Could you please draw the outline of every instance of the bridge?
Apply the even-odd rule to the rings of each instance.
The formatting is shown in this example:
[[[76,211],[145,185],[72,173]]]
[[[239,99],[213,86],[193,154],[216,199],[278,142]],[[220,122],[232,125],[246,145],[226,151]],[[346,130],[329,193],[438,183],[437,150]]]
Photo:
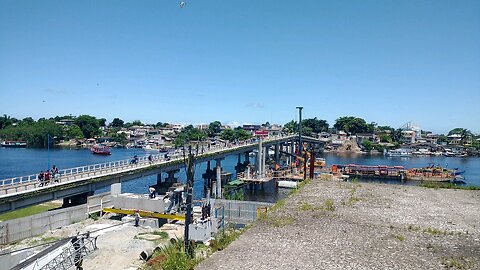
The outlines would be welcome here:
[[[147,156],[140,157],[136,163],[132,163],[129,159],[65,169],[59,171],[59,177],[51,180],[49,185],[45,185],[38,180],[36,175],[30,175],[10,178],[0,180],[0,213],[40,203],[59,199],[63,199],[63,207],[85,203],[88,195],[92,195],[95,190],[112,185],[151,175],[157,175],[157,191],[167,188],[179,180],[174,176],[185,166],[183,152],[177,151],[167,157],[162,154],[153,155],[150,161]],[[221,161],[228,155],[238,155],[238,163],[236,167],[237,172],[243,171],[249,162],[249,153],[257,149],[257,167],[260,172],[265,168],[265,158],[268,148],[275,147],[275,161],[279,161],[279,156],[285,153],[295,154],[295,144],[298,139],[297,134],[288,136],[275,136],[260,140],[243,142],[235,144],[213,145],[206,149],[202,149],[196,156],[196,163],[208,162],[207,176],[211,180],[221,179]],[[311,144],[323,144],[319,139],[302,136],[302,141]],[[221,184],[213,186],[212,193],[214,197],[221,198]],[[208,176],[208,172],[214,172],[209,168],[212,160],[216,161],[216,174]],[[245,154],[245,161],[241,164],[240,159],[241,154]],[[167,173],[169,177],[162,179],[162,173]]]

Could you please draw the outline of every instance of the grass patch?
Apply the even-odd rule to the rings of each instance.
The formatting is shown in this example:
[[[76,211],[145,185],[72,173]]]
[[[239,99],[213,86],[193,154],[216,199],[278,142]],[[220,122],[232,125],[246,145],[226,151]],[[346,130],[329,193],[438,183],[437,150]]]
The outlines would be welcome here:
[[[462,256],[460,257],[455,257],[443,258],[442,263],[446,269],[470,269],[474,267],[475,265],[476,264],[472,261]]]
[[[324,205],[323,209],[327,211],[335,211],[336,208],[333,200],[332,199],[328,199],[324,201]]]
[[[61,204],[50,202],[48,203],[44,203],[20,209],[5,213],[0,215],[0,221],[4,221],[9,220],[25,217],[41,213],[57,208],[61,206]]]
[[[286,201],[287,200],[283,199],[278,201],[270,208],[270,211],[274,212],[275,211],[279,209],[284,207],[286,202]]]
[[[58,237],[51,236],[49,237],[42,237],[38,239],[34,239],[34,240],[30,242],[30,245],[33,245],[45,243],[51,242],[61,239]]]
[[[400,241],[404,241],[405,240],[405,236],[401,235],[394,235],[394,238]]]
[[[231,228],[225,230],[217,235],[216,239],[211,241],[209,248],[203,244],[193,245],[194,255],[190,256],[185,253],[185,251],[183,239],[178,239],[169,242],[169,244],[155,252],[150,260],[146,264],[144,268],[148,270],[160,269],[188,270],[192,269],[205,258],[214,252],[225,249],[228,245],[238,238],[247,227],[243,228],[245,229],[239,231]]]
[[[306,202],[300,202],[299,205],[300,203],[299,209],[302,211],[310,211],[321,210],[324,208],[320,207],[317,207],[313,205]]]
[[[480,186],[473,186],[457,185],[453,183],[445,183],[427,182],[423,182],[425,183],[420,183],[419,186],[427,188],[444,189],[451,189],[470,190],[480,190]]]
[[[271,226],[276,227],[282,227],[287,226],[292,224],[296,221],[295,218],[289,215],[290,216],[273,217],[269,217],[267,221]]]
[[[439,235],[448,234],[446,233],[448,232],[437,229],[429,227],[429,228],[423,230],[423,232],[428,233],[434,235]]]

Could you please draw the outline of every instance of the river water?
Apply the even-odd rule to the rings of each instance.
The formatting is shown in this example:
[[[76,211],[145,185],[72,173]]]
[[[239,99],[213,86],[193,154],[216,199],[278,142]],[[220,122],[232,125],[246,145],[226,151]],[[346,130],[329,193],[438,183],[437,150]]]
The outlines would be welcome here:
[[[129,159],[136,155],[140,156],[150,154],[142,149],[112,149],[112,155],[108,156],[93,155],[88,149],[77,150],[61,148],[55,148],[50,150],[30,148],[0,148],[0,179],[39,173],[41,170],[45,170],[50,166],[55,165],[60,169],[95,164],[124,159]],[[328,165],[341,164],[390,165],[403,166],[407,168],[418,167],[423,167],[433,163],[450,168],[458,168],[466,171],[464,175],[467,184],[480,186],[480,158],[474,157],[463,158],[451,157],[422,157],[400,158],[387,158],[382,155],[371,155],[359,154],[355,155],[323,154],[326,159]],[[279,189],[274,187],[272,180],[261,190],[247,190],[244,199],[272,202],[285,196],[289,190]],[[122,192],[147,193],[148,186],[156,183],[156,175],[142,178],[122,183]],[[203,198],[203,180],[200,175],[205,172],[207,165],[204,163],[196,165],[195,171],[194,194],[195,199]],[[237,162],[237,156],[229,156],[221,162],[224,171],[235,172],[234,168]],[[185,170],[181,170],[177,175],[181,181],[185,181],[186,177]],[[213,161],[211,166],[216,166]],[[107,190],[98,190],[102,192]]]

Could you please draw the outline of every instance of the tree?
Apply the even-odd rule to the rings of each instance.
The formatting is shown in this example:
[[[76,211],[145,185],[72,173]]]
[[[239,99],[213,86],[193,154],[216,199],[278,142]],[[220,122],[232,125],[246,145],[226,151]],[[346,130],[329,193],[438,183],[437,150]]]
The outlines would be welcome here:
[[[31,117],[27,117],[22,120],[22,124],[32,124],[36,121]]]
[[[467,140],[468,139],[472,137],[474,135],[468,129],[462,128],[454,128],[456,129],[452,129],[448,134],[449,135],[457,134],[461,136],[460,137],[461,144],[466,144]]]
[[[392,137],[393,142],[397,142],[398,143],[402,141],[403,137],[402,129],[395,129],[397,130],[393,130],[391,134],[391,139]]]
[[[132,123],[132,125],[141,126],[143,126],[143,123],[139,120],[134,120]]]
[[[111,124],[110,122],[110,126],[115,127],[123,127],[124,123],[124,121],[118,118],[114,118],[112,122]]]
[[[76,124],[81,130],[85,138],[91,138],[95,136],[97,136],[101,134],[101,132],[99,128],[99,122],[95,117],[88,115],[80,115],[74,120],[74,124]]]
[[[168,123],[164,122],[166,123],[158,122],[157,123],[155,126],[155,128],[158,128],[156,129],[160,128],[164,128],[168,126],[170,124]]]
[[[101,127],[105,127],[106,125],[106,119],[104,118],[100,118],[99,120],[98,118],[99,124]]]
[[[347,116],[349,117],[341,117],[337,119],[334,125],[334,127],[338,130],[342,130],[350,134],[365,133],[369,133],[373,132],[376,124],[375,123],[367,124],[365,120],[364,119],[351,116]]]
[[[5,113],[2,118],[1,116],[0,119],[0,129],[6,128],[8,126],[12,124],[13,124],[11,117],[6,115]]]
[[[373,148],[373,143],[369,140],[363,140],[362,145],[367,152],[370,152]]]
[[[74,124],[70,126],[68,126],[65,130],[65,138],[70,139],[80,139],[84,138],[84,136],[80,127]]]
[[[195,128],[191,125],[187,125],[189,126],[184,127],[177,135],[174,141],[175,146],[181,146],[187,144],[192,141],[202,141],[206,139],[208,134],[204,131],[197,128]]]
[[[9,140],[19,140],[26,141],[29,146],[46,147],[47,143],[47,137],[56,138],[58,139],[63,137],[64,132],[62,126],[59,125],[52,121],[45,120],[45,121],[36,122],[28,125],[27,124],[14,126],[10,125],[0,131],[0,137]]]
[[[121,144],[124,145],[128,143],[127,136],[125,133],[121,132],[122,133],[115,133],[111,136],[113,141]]]
[[[391,141],[391,137],[387,134],[382,134],[378,137],[380,137],[380,142],[382,142],[387,143]]]
[[[306,119],[302,120],[302,129],[303,127],[307,127],[311,128],[312,132],[317,133],[325,132],[328,131],[329,125],[327,121],[325,120],[320,120],[316,117],[314,118]]]
[[[221,129],[222,125],[220,121],[215,121],[210,123],[208,128],[207,131],[208,137],[213,137],[221,132]]]
[[[225,131],[224,129],[220,135],[220,138],[223,140],[227,140],[231,142],[235,140],[235,134],[234,130],[229,129],[225,129]]]
[[[250,139],[252,136],[253,135],[249,132],[240,127],[238,127],[234,129],[234,135],[235,139],[242,141]]]
[[[293,121],[290,121],[283,126],[283,132],[288,133],[286,134],[291,134],[296,133],[298,129],[298,125],[297,122],[292,120]]]

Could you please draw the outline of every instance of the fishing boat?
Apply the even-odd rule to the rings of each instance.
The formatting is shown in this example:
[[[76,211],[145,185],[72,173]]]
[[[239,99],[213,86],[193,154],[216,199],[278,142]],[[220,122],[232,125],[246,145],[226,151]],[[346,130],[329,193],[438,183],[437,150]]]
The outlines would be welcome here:
[[[1,142],[1,144],[2,147],[13,148],[25,148],[27,145],[28,144],[24,141],[5,141]]]
[[[104,155],[111,155],[110,148],[108,146],[102,145],[95,145],[90,149],[93,154]]]

